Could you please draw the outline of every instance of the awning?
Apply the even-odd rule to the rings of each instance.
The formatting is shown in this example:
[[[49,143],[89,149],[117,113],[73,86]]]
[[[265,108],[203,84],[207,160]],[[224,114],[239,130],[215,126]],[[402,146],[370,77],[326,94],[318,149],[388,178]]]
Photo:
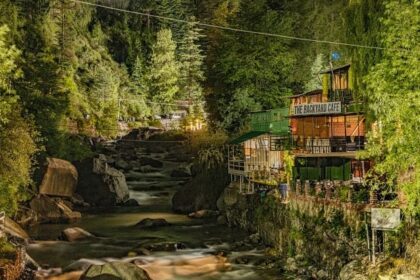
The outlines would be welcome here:
[[[242,135],[237,138],[234,139],[229,142],[229,144],[236,145],[244,142],[248,140],[259,136],[267,133],[268,132],[260,131],[251,131],[247,133]]]

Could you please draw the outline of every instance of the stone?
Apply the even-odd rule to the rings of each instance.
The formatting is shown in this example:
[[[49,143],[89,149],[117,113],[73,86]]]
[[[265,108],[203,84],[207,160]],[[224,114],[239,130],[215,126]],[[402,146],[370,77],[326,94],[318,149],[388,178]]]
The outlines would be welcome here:
[[[226,225],[228,223],[227,219],[225,215],[219,215],[217,219],[217,223],[220,225]]]
[[[248,238],[249,241],[254,244],[258,244],[261,240],[261,238],[259,234],[257,233],[250,235]]]
[[[317,279],[323,280],[324,279],[329,279],[328,273],[327,272],[323,270],[319,270],[316,274]]]
[[[140,228],[154,228],[166,226],[170,226],[171,224],[164,219],[155,219],[147,218],[142,220],[135,225],[135,227]]]
[[[288,259],[287,257],[285,269],[288,271],[294,272],[298,271],[298,267],[295,259],[290,257]]]
[[[363,270],[364,272],[363,265],[357,260],[355,260],[348,263],[341,268],[339,275],[339,280],[369,280],[369,276],[364,275]]]
[[[178,178],[190,177],[191,175],[191,171],[186,168],[182,167],[177,169],[172,170],[171,174],[170,175],[171,177]]]
[[[115,167],[119,169],[128,170],[130,169],[130,165],[125,161],[121,159],[118,159],[115,163]]]
[[[39,187],[39,193],[54,196],[68,197],[72,197],[76,189],[77,184],[78,180],[78,173],[74,165],[67,161],[55,158],[47,158],[47,160],[44,175],[40,186]]]
[[[63,269],[63,272],[78,271],[86,271],[90,266],[95,265],[104,265],[106,262],[96,259],[80,259],[72,263]]]
[[[77,227],[72,227],[74,228],[68,228],[64,230],[63,231],[61,234],[62,239],[66,241],[72,242],[90,238],[95,236],[81,228]]]
[[[226,207],[224,200],[224,198],[222,194],[218,199],[216,203],[217,209],[220,211],[225,211]]]
[[[186,249],[187,247],[185,244],[177,242],[156,242],[158,243],[153,243],[145,245],[143,245],[140,249],[140,253],[141,251],[141,250],[145,249],[150,252],[171,252],[176,251],[180,249]]]
[[[130,263],[116,262],[108,263],[102,265],[93,265],[89,267],[85,273],[81,276],[80,280],[94,280],[92,279],[99,280],[129,280],[133,279],[140,280],[151,280],[146,271],[139,267],[135,265]]]
[[[68,222],[72,222],[81,218],[81,213],[79,212],[72,211],[63,201],[59,200],[57,201],[53,199],[46,196],[40,196],[36,197],[31,200],[30,205],[31,209],[37,214],[38,220],[42,223],[51,223]]]
[[[192,218],[196,218],[198,219],[214,217],[219,215],[219,212],[214,210],[198,210],[200,211],[193,212],[188,215],[188,216]]]
[[[75,162],[79,175],[79,179],[76,191],[83,199],[87,203],[92,206],[109,207],[125,203],[129,198],[129,191],[124,174],[118,170],[109,166],[106,161],[106,157],[100,154],[97,158],[89,159],[79,162]]]
[[[134,199],[130,199],[126,201],[123,205],[123,206],[128,207],[138,207],[139,205],[138,201]]]
[[[235,189],[231,188],[226,188],[223,193],[223,200],[226,207],[230,207],[236,204],[238,200],[238,193]]]
[[[5,224],[4,229],[5,233],[15,238],[17,238],[25,241],[29,239],[29,235],[27,234],[25,230],[22,229],[20,225],[15,222],[11,219],[6,216],[5,219]]]
[[[141,166],[142,165],[148,165],[154,168],[162,168],[163,166],[163,162],[160,161],[152,158],[150,157],[140,157],[138,160]]]
[[[223,191],[229,183],[230,179],[227,173],[227,167],[223,165],[220,167],[200,172],[178,190],[172,198],[172,207],[175,212],[186,214],[194,212],[201,209],[207,209],[216,210],[217,206],[216,203]]]

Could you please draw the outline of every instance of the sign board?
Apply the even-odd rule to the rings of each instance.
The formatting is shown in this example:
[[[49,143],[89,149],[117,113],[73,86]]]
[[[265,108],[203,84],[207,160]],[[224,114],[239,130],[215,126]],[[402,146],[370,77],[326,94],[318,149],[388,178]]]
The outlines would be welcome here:
[[[293,115],[297,116],[302,115],[309,115],[330,114],[338,114],[342,112],[341,103],[342,102],[328,102],[324,103],[319,103],[303,104],[295,105],[293,111]]]
[[[372,228],[379,230],[391,230],[395,229],[400,225],[401,221],[400,217],[401,213],[400,214],[400,209],[382,208],[372,208],[371,211],[371,224]]]

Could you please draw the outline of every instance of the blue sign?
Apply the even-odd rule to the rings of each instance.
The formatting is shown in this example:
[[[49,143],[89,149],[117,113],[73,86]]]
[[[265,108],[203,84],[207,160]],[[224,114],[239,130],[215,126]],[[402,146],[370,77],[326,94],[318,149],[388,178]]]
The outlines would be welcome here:
[[[338,52],[332,52],[331,57],[332,60],[335,61],[339,60],[341,58],[341,54]]]

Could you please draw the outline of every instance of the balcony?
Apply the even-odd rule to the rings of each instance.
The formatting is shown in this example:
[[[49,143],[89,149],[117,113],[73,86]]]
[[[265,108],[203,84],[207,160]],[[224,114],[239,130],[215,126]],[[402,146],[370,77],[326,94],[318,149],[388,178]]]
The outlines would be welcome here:
[[[300,153],[315,154],[341,153],[344,152],[353,152],[364,149],[364,142],[365,140],[363,136],[358,137],[343,137],[321,138],[302,138],[297,141],[294,141],[292,146],[295,151]]]
[[[343,103],[341,104],[348,104],[353,103],[354,100],[352,91],[349,89],[334,89],[336,90],[329,89],[328,92],[328,100],[331,102],[337,102],[339,101]]]

